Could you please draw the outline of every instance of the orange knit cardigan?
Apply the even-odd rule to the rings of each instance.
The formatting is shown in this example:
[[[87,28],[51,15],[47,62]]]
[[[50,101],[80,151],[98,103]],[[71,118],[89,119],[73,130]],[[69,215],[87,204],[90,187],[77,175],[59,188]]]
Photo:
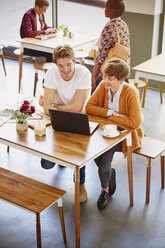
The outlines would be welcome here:
[[[131,85],[127,83],[125,83],[122,89],[119,100],[119,113],[127,116],[128,117],[124,118],[113,116],[108,117],[109,119],[117,124],[125,127],[126,128],[130,128],[135,130],[132,133],[132,149],[134,150],[141,146],[143,135],[143,131],[141,127],[141,125],[143,121],[143,115],[142,115],[140,102],[138,94],[136,87]],[[108,102],[109,98],[108,91],[105,87],[105,84],[103,80],[96,89],[95,91],[87,103],[86,108],[86,113],[93,115],[94,115],[107,118],[108,106]],[[126,144],[125,140],[122,144],[122,150],[125,155],[126,155]]]

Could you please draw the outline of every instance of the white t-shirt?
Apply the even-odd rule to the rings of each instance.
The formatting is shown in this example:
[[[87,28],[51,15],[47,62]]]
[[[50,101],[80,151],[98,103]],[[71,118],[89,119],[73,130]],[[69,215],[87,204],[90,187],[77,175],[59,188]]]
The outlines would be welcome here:
[[[72,103],[77,89],[91,89],[91,74],[89,70],[84,66],[83,65],[75,64],[75,72],[73,78],[69,81],[64,81],[61,76],[56,64],[52,64],[54,65],[49,69],[45,75],[44,85],[47,89],[48,88],[56,90],[55,98],[54,103],[57,104],[68,104]],[[89,91],[89,95],[90,97],[90,93]]]

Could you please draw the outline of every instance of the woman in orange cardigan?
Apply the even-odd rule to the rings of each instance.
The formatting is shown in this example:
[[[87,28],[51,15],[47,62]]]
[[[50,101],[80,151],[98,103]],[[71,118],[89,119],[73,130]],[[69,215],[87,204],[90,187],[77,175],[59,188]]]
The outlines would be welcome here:
[[[135,129],[132,133],[132,146],[133,150],[137,148],[141,145],[143,136],[143,131],[141,127],[143,120],[143,116],[141,110],[140,102],[137,90],[135,87],[123,81],[128,77],[129,69],[128,65],[124,62],[120,60],[116,59],[112,59],[107,62],[104,68],[103,73],[103,79],[89,100],[86,106],[86,113],[98,116],[107,118],[116,123],[127,128]],[[111,168],[111,164],[115,151],[122,152],[126,155],[126,142],[121,142],[100,156],[95,159],[95,161],[98,167],[98,171],[101,183],[102,191],[100,195],[98,200],[97,205],[100,210],[105,208],[107,206],[108,198],[109,196],[113,195],[116,189],[116,174],[115,169]]]

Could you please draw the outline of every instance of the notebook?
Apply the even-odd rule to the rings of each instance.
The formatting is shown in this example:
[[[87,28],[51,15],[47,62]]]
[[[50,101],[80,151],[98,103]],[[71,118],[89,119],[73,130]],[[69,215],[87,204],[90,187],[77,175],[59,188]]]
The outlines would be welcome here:
[[[57,131],[61,131],[75,133],[88,135],[92,134],[99,124],[100,123],[94,122],[89,122],[88,117],[88,115],[83,113],[78,113],[74,112],[57,110],[53,109],[49,109],[50,116],[53,129]]]
[[[44,40],[51,39],[51,38],[55,38],[56,36],[56,34],[44,34]],[[36,39],[42,40],[42,35],[38,35],[38,36],[33,37]]]

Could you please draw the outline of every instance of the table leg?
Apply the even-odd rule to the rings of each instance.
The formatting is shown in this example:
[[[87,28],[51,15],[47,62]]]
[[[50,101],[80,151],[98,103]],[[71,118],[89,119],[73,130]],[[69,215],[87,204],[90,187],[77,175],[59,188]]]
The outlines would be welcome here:
[[[164,160],[165,156],[163,156],[165,155],[161,156],[161,188],[164,189],[164,164],[165,158]]]
[[[147,169],[146,184],[146,203],[149,203],[150,199],[150,188],[151,174],[151,158],[148,159]]]
[[[21,52],[19,58],[19,82],[18,93],[20,93],[21,84],[22,74],[22,70],[23,56],[23,52]]]
[[[129,186],[130,202],[130,206],[133,206],[133,176],[132,161],[132,146],[127,146],[127,154],[128,168],[128,172]]]
[[[37,239],[37,248],[41,248],[41,235],[40,220],[40,214],[38,213],[36,213],[36,225]]]
[[[77,165],[75,173],[75,180],[76,178],[75,185],[75,220],[76,236],[76,248],[80,248],[80,190],[79,185],[80,187],[79,179],[80,171],[79,173],[79,168]]]
[[[160,94],[160,99],[161,105],[163,103],[162,92],[162,82],[159,82],[159,86]]]

